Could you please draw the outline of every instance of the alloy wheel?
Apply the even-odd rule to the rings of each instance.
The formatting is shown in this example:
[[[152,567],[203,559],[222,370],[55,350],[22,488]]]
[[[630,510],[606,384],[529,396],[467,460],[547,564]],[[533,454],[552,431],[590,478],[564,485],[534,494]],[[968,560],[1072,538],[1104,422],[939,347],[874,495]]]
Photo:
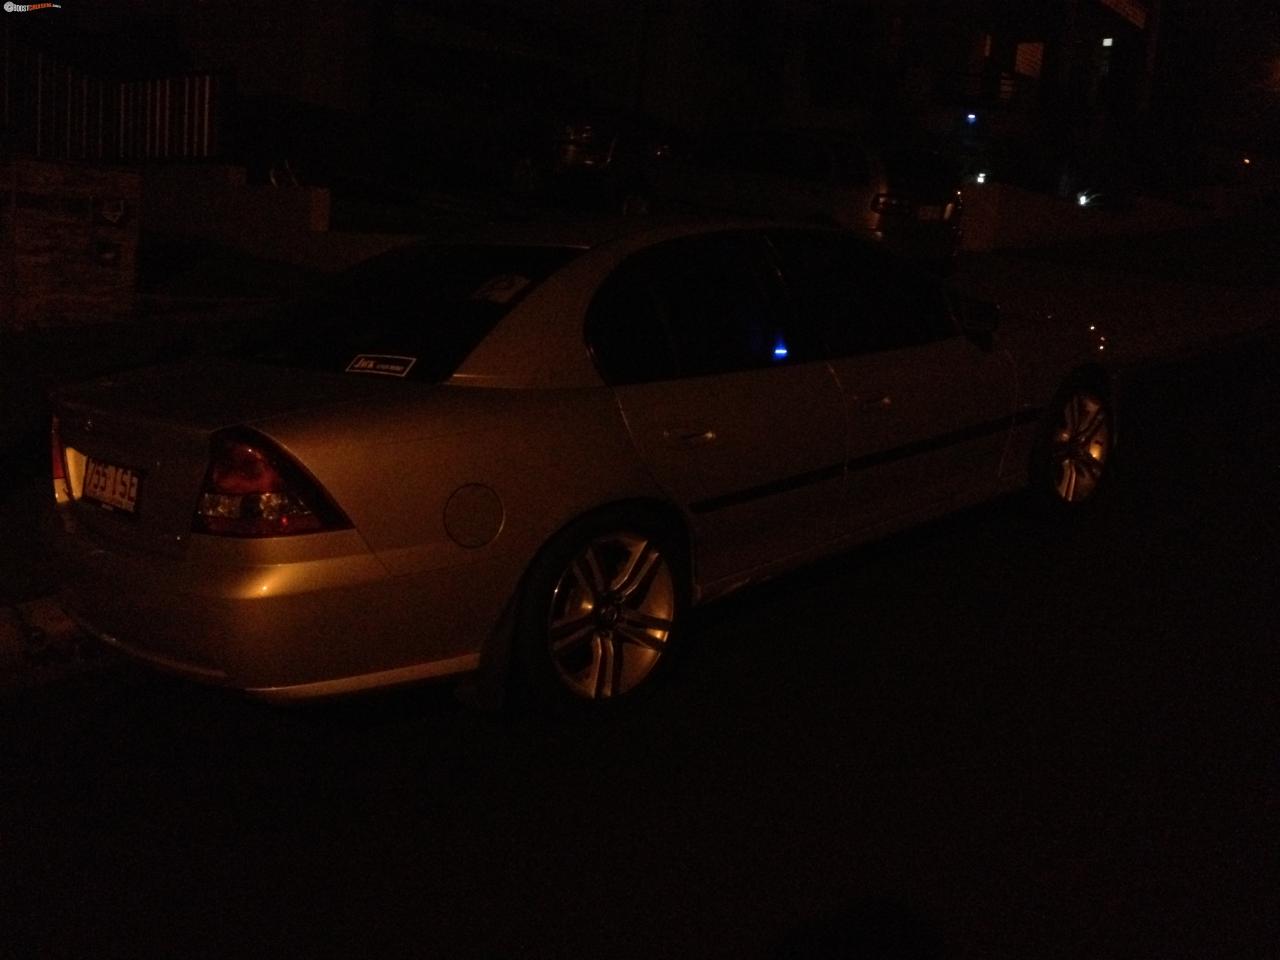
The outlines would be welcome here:
[[[1059,499],[1066,503],[1081,503],[1095,493],[1104,475],[1111,450],[1112,432],[1108,405],[1104,399],[1092,391],[1077,389],[1067,395],[1061,406],[1057,424],[1051,436],[1050,451],[1053,484]]]
[[[546,628],[547,649],[559,678],[570,691],[581,698],[597,700],[620,696],[636,688],[648,677],[666,652],[676,613],[676,587],[671,565],[660,544],[648,537],[628,531],[593,538],[575,554],[553,587]]]

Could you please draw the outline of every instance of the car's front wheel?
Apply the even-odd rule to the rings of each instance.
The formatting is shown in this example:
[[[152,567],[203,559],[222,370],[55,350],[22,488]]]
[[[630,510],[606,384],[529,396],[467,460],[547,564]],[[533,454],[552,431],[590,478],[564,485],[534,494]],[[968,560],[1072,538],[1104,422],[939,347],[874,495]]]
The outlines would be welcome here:
[[[1031,477],[1038,493],[1059,506],[1071,508],[1094,502],[1109,484],[1113,470],[1115,426],[1112,405],[1107,391],[1099,385],[1087,382],[1068,385],[1056,397],[1036,450]]]
[[[517,626],[516,646],[521,673],[535,699],[558,712],[596,712],[613,709],[651,687],[671,659],[678,619],[684,604],[684,560],[678,541],[661,524],[609,514],[586,518],[568,527],[544,549],[529,572],[522,595]]]

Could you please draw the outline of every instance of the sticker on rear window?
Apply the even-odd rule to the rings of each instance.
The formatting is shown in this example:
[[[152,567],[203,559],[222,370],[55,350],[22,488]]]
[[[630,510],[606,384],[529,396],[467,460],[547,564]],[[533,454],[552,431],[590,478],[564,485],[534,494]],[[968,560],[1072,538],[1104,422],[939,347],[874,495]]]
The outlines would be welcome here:
[[[516,274],[502,274],[494,277],[484,283],[470,295],[470,299],[484,301],[499,304],[506,304],[524,290],[531,282],[529,278]]]
[[[356,356],[346,368],[346,372],[376,374],[400,377],[405,377],[416,362],[417,358],[391,355],[368,355],[362,354]]]

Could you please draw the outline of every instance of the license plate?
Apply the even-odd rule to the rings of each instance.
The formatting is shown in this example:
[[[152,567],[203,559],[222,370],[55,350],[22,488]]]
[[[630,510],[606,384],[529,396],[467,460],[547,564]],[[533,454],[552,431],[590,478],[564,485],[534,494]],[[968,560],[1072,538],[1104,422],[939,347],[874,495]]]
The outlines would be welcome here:
[[[132,514],[136,513],[141,473],[132,469],[108,463],[88,457],[86,461],[82,497],[106,509]]]
[[[922,221],[936,221],[942,219],[942,214],[943,208],[940,206],[921,206],[917,208],[917,218]]]

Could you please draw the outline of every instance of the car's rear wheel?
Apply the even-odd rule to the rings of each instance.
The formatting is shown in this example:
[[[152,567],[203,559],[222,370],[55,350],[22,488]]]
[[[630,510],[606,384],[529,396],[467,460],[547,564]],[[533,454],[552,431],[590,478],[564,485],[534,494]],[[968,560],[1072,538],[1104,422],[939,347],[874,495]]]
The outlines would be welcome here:
[[[1113,470],[1115,428],[1112,405],[1106,389],[1089,381],[1068,385],[1056,397],[1036,450],[1032,479],[1038,493],[1062,508],[1078,508],[1096,501],[1109,484]]]
[[[569,526],[544,549],[530,572],[522,594],[516,637],[518,660],[530,691],[541,704],[562,712],[590,713],[617,709],[652,687],[671,659],[676,631],[685,596],[683,551],[662,524],[609,514],[591,517]]]

